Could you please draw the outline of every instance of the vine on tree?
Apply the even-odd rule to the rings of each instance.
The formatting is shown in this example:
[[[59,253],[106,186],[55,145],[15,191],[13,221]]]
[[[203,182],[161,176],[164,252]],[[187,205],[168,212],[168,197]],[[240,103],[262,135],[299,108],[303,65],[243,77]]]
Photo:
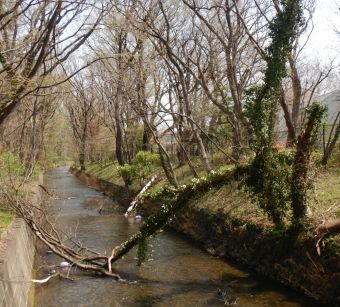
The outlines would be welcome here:
[[[296,37],[298,28],[303,24],[302,10],[300,1],[292,0],[281,0],[282,8],[272,22],[269,28],[270,32],[271,44],[268,46],[265,58],[267,65],[264,75],[263,85],[250,89],[246,99],[246,113],[253,129],[254,136],[251,146],[255,153],[255,157],[252,163],[248,183],[252,191],[254,196],[278,228],[283,225],[283,221],[290,201],[289,183],[290,179],[290,173],[287,167],[291,162],[290,157],[283,154],[279,154],[273,149],[274,143],[274,137],[273,133],[278,105],[279,91],[282,80],[286,75],[286,63],[288,56],[292,49],[292,43]]]
[[[311,185],[309,177],[311,154],[317,139],[318,131],[321,125],[323,118],[327,111],[327,107],[318,103],[314,103],[307,111],[308,116],[308,120],[303,131],[298,138],[292,171],[291,192],[291,201],[293,212],[293,227],[299,230],[303,225],[303,220],[306,215],[307,209],[307,192]]]

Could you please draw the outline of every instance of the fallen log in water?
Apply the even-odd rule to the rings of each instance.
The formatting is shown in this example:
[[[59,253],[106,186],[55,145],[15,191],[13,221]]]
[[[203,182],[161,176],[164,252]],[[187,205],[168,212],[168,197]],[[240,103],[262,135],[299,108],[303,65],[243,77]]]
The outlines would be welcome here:
[[[151,179],[143,188],[138,194],[135,198],[131,203],[125,214],[125,216],[128,216],[131,212],[135,210],[138,204],[139,199],[142,194],[143,196],[143,192],[144,193],[150,188],[157,178],[157,176],[156,175],[151,178]]]

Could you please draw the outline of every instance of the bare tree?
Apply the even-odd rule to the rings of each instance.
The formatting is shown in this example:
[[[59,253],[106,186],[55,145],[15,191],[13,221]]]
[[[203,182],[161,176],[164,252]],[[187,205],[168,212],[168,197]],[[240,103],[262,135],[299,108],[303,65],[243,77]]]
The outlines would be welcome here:
[[[7,118],[25,96],[35,90],[37,81],[57,70],[80,48],[97,27],[104,14],[109,7],[101,3],[84,0],[73,2],[60,0],[54,1],[5,1],[0,2],[0,74],[2,81],[0,85],[0,125]],[[78,16],[83,16],[83,20],[79,23]],[[93,15],[97,15],[96,19],[92,19]],[[57,83],[62,82],[59,78]]]
[[[36,164],[41,156],[44,145],[44,136],[46,127],[53,116],[58,102],[60,102],[55,95],[51,95],[49,90],[43,90],[39,91],[36,91],[33,97],[23,99],[21,105],[10,115],[6,126],[1,126],[1,142],[6,148],[6,149],[18,154],[22,162],[25,166],[25,175],[28,179],[32,174]]]
[[[78,158],[81,170],[85,170],[85,160],[87,147],[89,138],[93,135],[97,125],[96,119],[99,119],[96,115],[96,98],[91,89],[91,81],[93,84],[93,76],[84,74],[86,75],[77,77],[74,81],[71,82],[73,89],[72,94],[73,98],[66,102],[66,106],[72,126],[75,142],[76,142],[79,154]]]

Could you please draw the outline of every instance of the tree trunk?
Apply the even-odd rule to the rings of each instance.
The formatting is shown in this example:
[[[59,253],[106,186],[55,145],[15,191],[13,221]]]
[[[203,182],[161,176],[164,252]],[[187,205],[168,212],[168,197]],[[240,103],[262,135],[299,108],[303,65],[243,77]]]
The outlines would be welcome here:
[[[85,141],[83,138],[81,141],[80,147],[79,160],[80,168],[83,172],[86,168],[85,167]]]
[[[288,58],[291,71],[292,88],[293,92],[293,99],[291,115],[293,125],[295,129],[295,131],[298,131],[298,124],[302,99],[302,88],[301,83],[296,66],[296,63],[291,53]]]
[[[311,154],[315,143],[315,137],[313,134],[320,124],[323,114],[323,107],[319,105],[314,105],[310,112],[309,118],[305,128],[304,133],[299,136],[296,149],[293,165],[292,175],[291,192],[293,215],[293,228],[300,229],[302,225],[302,220],[305,218],[307,210],[307,193],[309,184],[308,177],[308,173]]]
[[[159,146],[159,151],[161,164],[165,174],[170,184],[171,184],[177,188],[179,186],[175,175],[172,167],[170,159],[168,155],[162,146]]]
[[[154,129],[148,121],[144,113],[144,119],[148,126],[152,134],[153,138],[155,142],[158,146],[160,156],[161,164],[163,168],[165,174],[170,184],[171,184],[177,188],[179,187],[171,162],[170,157],[161,143],[156,133],[153,129]]]
[[[337,122],[340,116],[340,111],[339,111],[334,122],[329,136],[329,140],[326,147],[324,149],[324,153],[321,162],[322,165],[326,166],[331,155],[335,147],[340,135],[340,120],[338,124]],[[332,136],[333,132],[335,127],[336,127],[335,133],[332,139]]]
[[[295,143],[296,139],[296,130],[293,124],[290,112],[289,111],[284,94],[284,91],[281,87],[280,104],[284,113],[284,117],[287,129],[288,134],[287,135],[286,146],[289,147],[290,147]]]
[[[26,168],[25,173],[25,177],[29,179],[32,174],[36,163],[36,156],[37,138],[38,134],[37,129],[37,122],[36,124],[37,118],[37,113],[36,106],[37,100],[36,98],[33,104],[32,123],[32,128],[30,142],[30,156],[26,162],[25,165]]]
[[[239,133],[239,128],[237,127],[233,127],[232,132],[232,160],[238,162],[241,156],[242,152],[242,148],[241,139]],[[238,126],[236,122],[234,126]]]
[[[147,125],[147,124],[144,123],[143,126],[143,133],[142,146],[142,150],[145,151],[152,151],[151,141],[152,135]]]
[[[194,132],[196,140],[197,140],[201,154],[202,156],[206,171],[209,173],[212,171],[211,164],[210,166],[210,161],[207,154],[206,150],[201,137],[199,133],[197,128],[195,128],[195,132]]]

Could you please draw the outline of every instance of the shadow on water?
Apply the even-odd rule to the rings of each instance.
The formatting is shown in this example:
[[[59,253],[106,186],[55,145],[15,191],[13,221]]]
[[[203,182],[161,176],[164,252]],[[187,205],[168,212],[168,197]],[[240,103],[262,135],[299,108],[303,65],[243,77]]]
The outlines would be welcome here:
[[[35,286],[35,306],[221,306],[225,305],[220,292],[227,292],[236,297],[238,306],[316,306],[316,304],[296,293],[276,283],[253,274],[232,263],[225,262],[206,253],[187,240],[171,232],[164,231],[150,241],[150,252],[148,261],[141,267],[136,267],[136,251],[134,250],[116,263],[115,267],[130,283],[120,283],[110,278],[95,276],[73,269],[72,273],[77,277],[76,281],[53,279],[45,284]],[[72,234],[86,246],[100,251],[109,253],[113,246],[120,243],[139,229],[140,223],[131,218],[125,218],[122,209],[113,201],[83,184],[69,173],[67,167],[57,169],[47,172],[44,184],[48,189],[58,194],[60,199],[52,201],[48,209],[55,219],[58,227]],[[35,263],[36,274],[38,278],[44,278],[62,259],[47,252],[46,248],[39,245]],[[101,207],[105,208],[104,214],[98,212]]]

